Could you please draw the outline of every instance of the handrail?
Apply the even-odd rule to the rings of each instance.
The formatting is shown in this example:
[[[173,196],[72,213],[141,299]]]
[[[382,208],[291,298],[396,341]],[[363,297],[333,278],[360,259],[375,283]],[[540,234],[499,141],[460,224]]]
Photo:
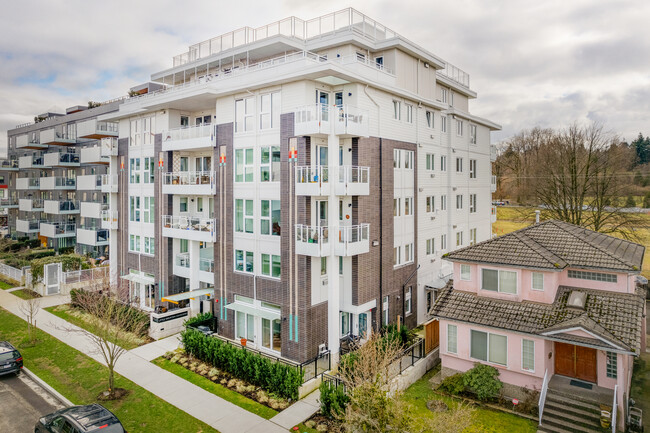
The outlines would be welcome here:
[[[343,183],[348,184],[364,183],[364,184],[369,182],[369,167],[351,166],[348,165],[339,167],[339,183]]]
[[[617,427],[617,402],[618,384],[616,384],[614,390],[613,402],[612,409],[612,420],[611,425],[612,429],[612,433],[616,433]]]
[[[215,179],[216,175],[214,171],[180,171],[178,172],[166,172],[161,174],[162,176],[163,185],[215,185]]]
[[[348,226],[339,226],[339,242],[344,244],[351,243],[360,242],[369,240],[369,225],[370,224],[366,223],[356,225]]]
[[[215,133],[215,125],[209,124],[202,125],[176,128],[167,130],[162,132],[163,141],[179,140],[208,137],[214,137]]]
[[[548,389],[548,384],[549,380],[548,373],[548,369],[546,369],[543,381],[542,387],[538,404],[539,408],[539,426],[541,426],[546,397]]]
[[[296,183],[328,183],[329,179],[329,171],[328,166],[296,166]]]
[[[329,240],[329,227],[325,226],[311,226],[300,224],[296,224],[295,228],[296,232],[296,242],[300,242],[322,244],[327,244]]]
[[[215,227],[215,220],[212,218],[207,218],[191,216],[183,216],[163,215],[162,220],[163,228],[168,228],[186,230],[207,232],[214,233]]]

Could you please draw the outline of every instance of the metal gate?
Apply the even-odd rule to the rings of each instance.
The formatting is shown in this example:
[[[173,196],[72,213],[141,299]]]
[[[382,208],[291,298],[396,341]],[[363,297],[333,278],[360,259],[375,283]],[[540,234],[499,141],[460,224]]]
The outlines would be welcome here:
[[[52,295],[60,293],[61,269],[61,263],[53,263],[44,265],[44,282],[46,289],[46,295]]]

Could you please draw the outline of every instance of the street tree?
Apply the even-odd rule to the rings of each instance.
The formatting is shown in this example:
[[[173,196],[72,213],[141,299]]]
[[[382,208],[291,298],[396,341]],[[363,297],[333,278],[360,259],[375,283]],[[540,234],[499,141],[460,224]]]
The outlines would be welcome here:
[[[30,298],[24,300],[18,304],[18,308],[20,312],[24,315],[27,321],[28,335],[29,342],[34,345],[35,339],[34,330],[36,322],[36,317],[40,309],[41,297],[32,295]]]

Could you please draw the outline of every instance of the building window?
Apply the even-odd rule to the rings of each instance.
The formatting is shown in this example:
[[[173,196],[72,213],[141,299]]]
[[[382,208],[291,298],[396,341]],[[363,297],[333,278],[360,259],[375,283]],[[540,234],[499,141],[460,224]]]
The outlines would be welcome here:
[[[281,236],[281,224],[280,226],[281,219],[280,200],[261,200],[261,216],[260,220],[261,228],[261,234],[266,235]]]
[[[405,245],[405,263],[410,263],[414,261],[413,247],[413,243],[410,243]]]
[[[155,251],[154,244],[154,238],[152,237],[144,237],[144,253],[152,255],[154,255]]]
[[[393,153],[394,157],[393,163],[393,167],[398,169],[401,168],[401,153],[399,149],[394,149]]]
[[[535,368],[534,347],[535,345],[533,340],[522,339],[522,370],[534,372]]]
[[[413,214],[413,197],[406,197],[404,200],[404,215],[407,216],[412,216]]]
[[[441,195],[440,198],[440,210],[444,210],[443,211],[447,209],[447,204],[446,195]]]
[[[141,162],[139,158],[132,158],[131,157],[129,166],[130,174],[130,183],[134,184],[135,183],[140,183],[140,171],[141,169],[140,164]]]
[[[447,352],[457,354],[457,325],[447,324]]]
[[[260,130],[275,128],[279,126],[280,112],[280,95],[279,91],[274,93],[266,94],[260,96]]]
[[[408,104],[406,104],[406,121],[409,123],[413,123],[413,106]]]
[[[462,173],[463,171],[463,159],[457,157],[456,160],[456,172],[458,173]]]
[[[389,323],[389,297],[390,296],[386,295],[383,300],[382,308],[383,312],[383,323],[386,327]]]
[[[262,275],[277,278],[281,278],[281,257],[278,255],[261,254],[262,266]]]
[[[435,121],[434,112],[427,110],[425,113],[426,118],[427,126],[432,129],[435,127]]]
[[[475,194],[470,194],[469,197],[469,212],[472,213],[476,213],[477,203],[477,195]]]
[[[446,234],[442,234],[441,236],[441,240],[440,245],[441,250],[446,250],[447,248],[447,238]]]
[[[433,238],[426,240],[426,254],[429,255],[434,254],[435,252],[435,239]]]
[[[470,330],[470,357],[479,360],[506,366],[507,364],[507,336],[496,334],[473,330]]]
[[[342,276],[344,271],[343,258],[343,256],[339,256],[339,275]]]
[[[340,312],[341,328],[341,336],[346,336],[350,334],[350,313],[346,312]]]
[[[446,103],[448,102],[448,92],[449,92],[447,88],[441,87],[441,102]]]
[[[141,246],[141,237],[137,235],[130,235],[130,237],[129,250],[133,252],[140,252]]]
[[[393,100],[394,119],[396,120],[400,120],[401,118],[401,103],[402,102]]]
[[[470,143],[472,144],[476,144],[477,142],[477,129],[476,125],[471,124],[470,127]]]
[[[394,266],[397,266],[401,264],[401,246],[397,246],[399,247],[394,247]]]
[[[469,175],[470,179],[476,179],[477,177],[477,160],[473,159],[470,159],[469,164]]]
[[[260,175],[260,182],[280,182],[281,166],[281,155],[279,146],[271,146],[269,147],[265,146],[261,148]]]
[[[456,195],[456,209],[459,210],[463,209],[463,197],[461,194],[457,194],[459,195]]]
[[[413,163],[414,159],[414,152],[410,151],[403,151],[404,153],[404,168],[412,170],[414,167]]]
[[[321,257],[321,276],[323,276],[327,275],[327,257]]]
[[[198,213],[202,213],[203,211],[203,198],[201,197],[199,197],[195,200],[197,200],[197,211]]]
[[[477,241],[477,229],[475,228],[473,228],[469,230],[470,236],[470,240],[469,245],[475,245]]]
[[[188,212],[188,198],[186,197],[180,197],[179,200],[179,212]]]
[[[440,171],[445,172],[447,169],[446,165],[447,157],[445,156],[441,156],[440,159]]]
[[[600,273],[587,271],[568,270],[568,277],[571,278],[590,280],[597,281],[616,283],[617,281],[617,275],[613,274]]]
[[[617,378],[617,354],[613,352],[606,352],[607,357],[606,362],[607,363],[606,368],[606,374],[608,378],[618,379]]]
[[[463,121],[461,120],[456,120],[457,132],[457,136],[462,136],[463,134]]]
[[[238,133],[252,131],[254,128],[254,114],[255,110],[254,103],[254,97],[248,97],[246,98],[235,100],[235,132]]]
[[[482,290],[513,294],[517,294],[517,273],[513,271],[498,270],[490,269],[482,269],[482,284],[481,286]]]
[[[251,147],[251,149],[239,149],[235,150],[235,182],[253,182],[254,178],[254,151]]]
[[[131,196],[130,199],[130,221],[135,222],[140,222],[141,212],[141,198],[138,196]]]
[[[144,159],[144,176],[143,174],[145,184],[153,184],[154,182],[155,172],[154,168],[155,162],[153,157],[147,157],[145,158]]]
[[[434,165],[435,155],[433,154],[426,154],[426,170],[431,171],[435,170],[434,169]]]
[[[544,289],[544,274],[540,272],[532,272],[531,275],[531,286],[532,290],[541,291],[545,290]]]
[[[254,273],[254,253],[252,252],[240,250],[235,250],[235,270],[238,271],[248,273]]]
[[[238,232],[253,233],[254,220],[253,217],[254,209],[253,200],[249,200],[235,199],[235,231]]]
[[[395,198],[394,201],[393,210],[394,208],[394,217],[397,217],[401,215],[401,199],[399,198]]]
[[[456,246],[458,246],[458,247],[463,245],[463,233],[461,230],[460,232],[456,232]]]
[[[435,196],[429,196],[427,197],[426,198],[426,211],[427,213],[431,213],[435,211]]]
[[[447,116],[441,116],[441,132],[446,133],[447,131]]]
[[[405,291],[405,315],[407,315],[411,314],[412,310],[412,288],[410,285]]]
[[[359,334],[362,338],[366,338],[367,334],[367,313],[362,313],[360,314],[359,315]]]
[[[466,264],[461,264],[460,267],[460,279],[466,281],[470,281],[471,279],[471,269],[470,265]]]
[[[155,216],[154,197],[144,197],[143,222],[148,223],[154,223]]]

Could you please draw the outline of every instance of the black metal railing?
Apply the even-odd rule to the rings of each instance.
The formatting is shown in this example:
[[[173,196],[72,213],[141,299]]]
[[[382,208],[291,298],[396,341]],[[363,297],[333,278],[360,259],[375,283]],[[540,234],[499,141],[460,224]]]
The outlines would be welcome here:
[[[418,337],[413,341],[415,342],[403,351],[399,358],[399,367],[400,365],[399,373],[401,374],[403,371],[412,366],[419,360],[426,356],[425,351],[425,339]]]
[[[347,386],[344,380],[338,375],[332,375],[325,373],[321,373],[321,381],[327,383],[331,387],[337,388],[342,387],[343,392],[347,392]]]

